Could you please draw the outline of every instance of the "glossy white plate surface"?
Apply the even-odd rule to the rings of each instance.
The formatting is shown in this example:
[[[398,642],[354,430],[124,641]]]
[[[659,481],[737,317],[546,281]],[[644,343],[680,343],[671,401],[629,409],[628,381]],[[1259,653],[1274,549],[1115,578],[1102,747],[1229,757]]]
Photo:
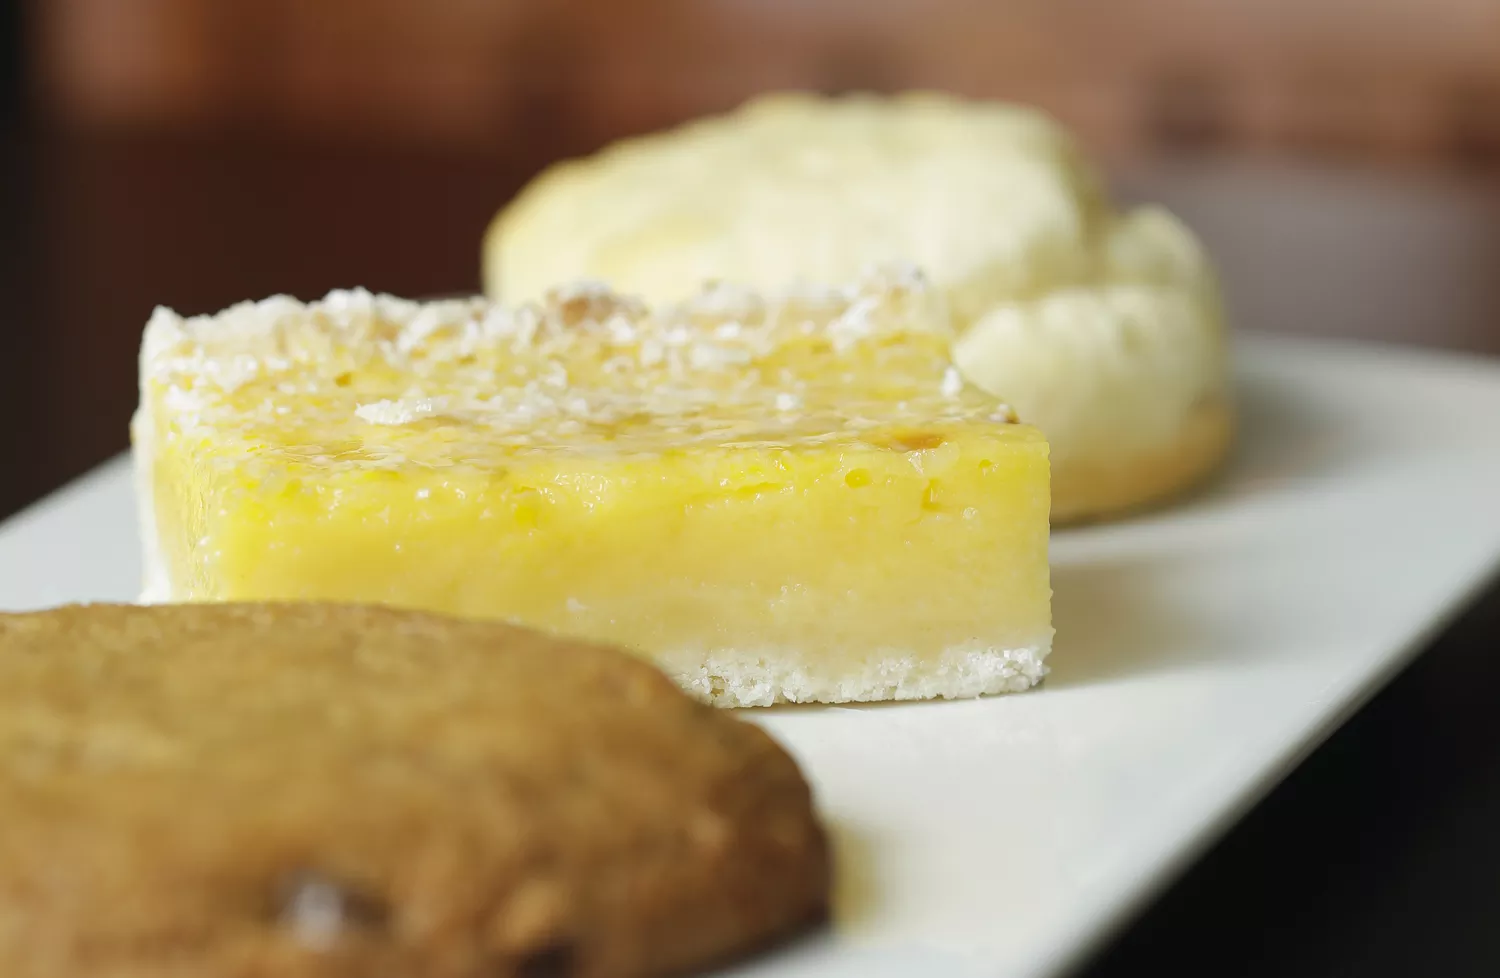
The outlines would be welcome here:
[[[840,876],[836,921],[829,932],[735,972],[747,975],[984,975],[1039,976],[1063,973],[1248,806],[1412,655],[1500,563],[1500,365],[1405,351],[1257,337],[1239,342],[1243,429],[1236,459],[1216,486],[1176,508],[1119,524],[1057,532],[1052,550],[1057,634],[1051,676],[1036,692],[980,701],[750,712],[794,751],[811,777],[838,844]],[[124,459],[115,461],[0,527],[0,607],[22,609],[80,600],[132,600],[139,580],[132,492]]]

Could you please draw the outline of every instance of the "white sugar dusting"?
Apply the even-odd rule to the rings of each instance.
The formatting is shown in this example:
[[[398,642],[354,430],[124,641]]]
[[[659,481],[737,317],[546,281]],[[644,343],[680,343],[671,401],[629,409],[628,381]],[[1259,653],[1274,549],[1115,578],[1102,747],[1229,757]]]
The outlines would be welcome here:
[[[566,304],[582,300],[586,301],[609,300],[615,295],[606,282],[594,279],[578,279],[580,280],[558,286],[550,293],[549,298],[560,304]]]
[[[355,411],[356,416],[370,424],[395,426],[404,425],[442,412],[447,409],[448,399],[444,397],[416,397],[396,400],[386,399],[369,404],[359,405]]]
[[[357,289],[335,292],[313,304],[281,296],[236,306],[216,316],[185,319],[164,308],[153,313],[142,348],[142,389],[182,427],[208,428],[262,448],[342,465],[396,468],[419,458],[432,465],[466,464],[511,449],[633,451],[661,443],[780,446],[863,437],[860,433],[894,420],[939,422],[984,416],[1013,421],[1008,409],[993,403],[977,408],[957,396],[966,388],[947,353],[951,324],[941,303],[915,270],[896,267],[845,288],[794,290],[770,297],[719,283],[680,305],[655,311],[594,281],[556,289],[542,302],[509,309],[482,298],[419,303]],[[441,415],[446,424],[444,438],[433,438],[415,424]],[[288,417],[299,419],[299,445],[280,445]]]
[[[650,368],[662,363],[666,355],[666,347],[660,340],[653,338],[645,338],[638,348],[638,359],[642,367]]]
[[[741,347],[704,342],[697,342],[690,347],[689,362],[694,370],[719,370],[751,362],[752,356],[749,351]]]
[[[872,315],[880,304],[879,296],[865,295],[854,300],[843,313],[838,316],[829,324],[828,331],[833,338],[836,349],[845,350],[859,341],[870,337],[875,329]]]

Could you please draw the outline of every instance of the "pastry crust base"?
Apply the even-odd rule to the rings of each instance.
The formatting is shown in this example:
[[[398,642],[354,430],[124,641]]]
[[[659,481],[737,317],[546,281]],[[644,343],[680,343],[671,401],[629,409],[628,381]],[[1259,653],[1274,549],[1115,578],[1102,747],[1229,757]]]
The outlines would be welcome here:
[[[1201,403],[1185,420],[1177,438],[1170,443],[1130,455],[1106,459],[1096,458],[1053,459],[1052,475],[1052,522],[1054,526],[1105,520],[1168,501],[1192,489],[1216,470],[1227,454],[1234,435],[1234,415],[1228,395]]]

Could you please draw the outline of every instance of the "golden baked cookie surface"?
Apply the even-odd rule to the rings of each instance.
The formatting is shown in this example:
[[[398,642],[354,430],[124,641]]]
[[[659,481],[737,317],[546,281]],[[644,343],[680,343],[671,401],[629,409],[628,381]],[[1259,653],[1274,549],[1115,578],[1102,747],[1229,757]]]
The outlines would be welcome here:
[[[472,978],[513,975],[648,975],[692,967],[770,939],[819,917],[826,902],[829,862],[805,786],[793,762],[759,730],[689,700],[651,669],[619,652],[509,628],[369,607],[222,605],[76,608],[0,618],[0,971],[9,978],[199,978],[378,978]]]

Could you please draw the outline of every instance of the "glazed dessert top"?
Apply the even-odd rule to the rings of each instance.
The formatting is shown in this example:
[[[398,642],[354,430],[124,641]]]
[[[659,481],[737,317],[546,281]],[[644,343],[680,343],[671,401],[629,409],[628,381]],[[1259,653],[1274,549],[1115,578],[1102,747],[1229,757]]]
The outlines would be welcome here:
[[[704,445],[786,447],[848,443],[914,450],[955,424],[982,423],[1009,437],[1040,438],[998,400],[965,384],[950,360],[951,330],[943,300],[914,270],[887,267],[844,289],[801,292],[774,297],[712,285],[685,303],[653,312],[637,301],[588,283],[552,291],[542,302],[510,309],[479,298],[419,303],[359,291],[336,292],[310,305],[283,296],[236,306],[212,317],[185,318],[159,308],[147,327],[141,358],[142,404],[167,436],[211,439],[219,456],[242,462],[246,454],[337,467],[492,465],[525,453],[651,454]]]

